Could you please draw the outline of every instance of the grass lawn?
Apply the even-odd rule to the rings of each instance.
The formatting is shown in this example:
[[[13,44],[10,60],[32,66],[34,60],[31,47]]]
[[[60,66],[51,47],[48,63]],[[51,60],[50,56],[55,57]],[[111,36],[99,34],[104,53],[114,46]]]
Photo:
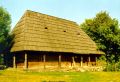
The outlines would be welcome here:
[[[30,72],[10,69],[5,69],[7,70],[0,71],[0,82],[120,82],[120,72]]]

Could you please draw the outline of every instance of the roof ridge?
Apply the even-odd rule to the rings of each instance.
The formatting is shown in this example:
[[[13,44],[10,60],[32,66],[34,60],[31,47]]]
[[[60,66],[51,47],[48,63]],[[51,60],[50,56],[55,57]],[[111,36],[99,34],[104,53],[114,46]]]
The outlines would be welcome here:
[[[27,12],[31,12],[40,14],[52,17],[60,19],[71,22],[78,25],[76,22],[71,20],[59,17],[55,16],[49,15],[35,11],[30,10],[26,10],[25,14]]]

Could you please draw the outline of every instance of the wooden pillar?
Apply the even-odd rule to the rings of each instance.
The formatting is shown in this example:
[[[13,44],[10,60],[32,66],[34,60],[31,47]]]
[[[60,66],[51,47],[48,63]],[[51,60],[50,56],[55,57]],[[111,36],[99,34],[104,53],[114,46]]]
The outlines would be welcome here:
[[[39,54],[38,57],[39,55],[38,60],[38,70],[40,70],[40,62],[41,56]]]
[[[28,68],[28,64],[27,53],[25,53],[25,57],[24,64],[24,69],[27,69]]]
[[[90,58],[90,54],[88,57],[88,64],[90,67],[90,60],[91,62]]]
[[[58,67],[61,68],[61,55],[59,55],[59,60]]]
[[[81,56],[80,66],[82,67],[83,65],[83,57]]]
[[[97,67],[97,57],[95,55],[95,64]]]
[[[16,68],[16,58],[14,54],[13,59],[13,68]]]
[[[72,56],[72,64],[73,62],[72,66],[75,66],[75,58],[76,57]]]
[[[44,67],[45,70],[46,66],[45,64],[46,60],[46,55],[44,53],[43,57]]]

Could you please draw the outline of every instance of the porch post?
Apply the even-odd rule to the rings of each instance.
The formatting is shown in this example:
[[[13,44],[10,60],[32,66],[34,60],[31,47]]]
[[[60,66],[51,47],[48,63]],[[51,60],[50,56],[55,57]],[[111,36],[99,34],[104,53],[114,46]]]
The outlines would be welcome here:
[[[24,64],[24,69],[27,69],[28,67],[28,62],[27,57],[27,53],[25,53],[25,57]]]
[[[46,66],[45,64],[46,60],[46,55],[44,53],[43,57],[44,67],[45,70]]]
[[[38,57],[39,55],[38,62],[38,70],[40,70],[40,60],[41,56],[39,54]]]
[[[59,62],[58,65],[60,69],[61,67],[61,55],[59,53]]]
[[[81,56],[80,66],[82,67],[83,65],[83,57]]]
[[[97,56],[95,56],[95,64],[97,67]]]
[[[16,68],[16,57],[14,53],[13,60],[13,68]]]
[[[90,67],[90,60],[91,62],[90,58],[90,54],[88,57],[88,64]]]
[[[74,56],[72,56],[72,60],[73,64],[71,65],[75,66],[75,60]]]

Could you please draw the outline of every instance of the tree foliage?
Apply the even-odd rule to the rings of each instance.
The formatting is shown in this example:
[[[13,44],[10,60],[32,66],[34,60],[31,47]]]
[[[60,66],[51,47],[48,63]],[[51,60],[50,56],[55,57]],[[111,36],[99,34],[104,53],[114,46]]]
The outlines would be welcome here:
[[[80,25],[83,30],[95,41],[98,47],[98,49],[103,50],[101,51],[105,52],[107,61],[112,63],[113,61],[115,62],[119,61],[120,55],[120,30],[118,21],[115,19],[110,17],[108,13],[104,11],[104,12],[102,11],[98,13],[95,17],[90,19],[86,19],[85,22]]]
[[[9,44],[10,38],[9,34],[10,30],[11,19],[10,14],[6,11],[7,10],[2,7],[0,7],[0,55],[3,54],[5,54],[7,52]]]

